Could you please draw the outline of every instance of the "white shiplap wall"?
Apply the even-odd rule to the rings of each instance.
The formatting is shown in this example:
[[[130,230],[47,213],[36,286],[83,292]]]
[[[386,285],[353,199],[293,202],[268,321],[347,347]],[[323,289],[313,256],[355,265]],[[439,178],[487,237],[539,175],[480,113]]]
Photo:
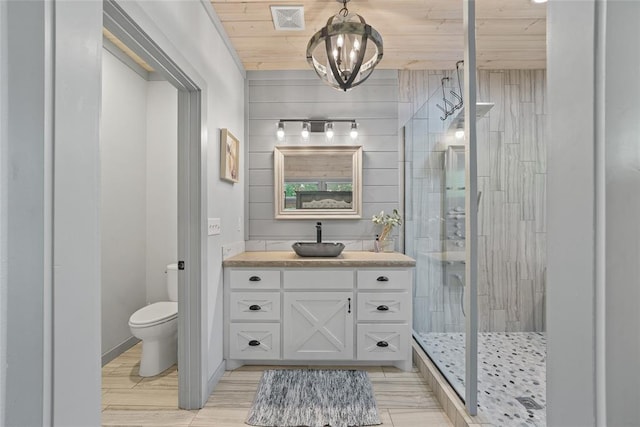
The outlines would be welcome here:
[[[389,211],[399,207],[401,199],[399,191],[398,84],[397,72],[390,70],[377,70],[365,83],[346,93],[331,88],[322,83],[313,71],[289,71],[285,72],[253,71],[247,73],[248,114],[247,131],[246,168],[248,179],[248,248],[274,248],[273,243],[295,240],[315,240],[315,220],[274,220],[273,150],[276,145],[319,145],[334,144],[363,146],[363,218],[358,220],[323,220],[323,240],[352,240],[349,249],[358,249],[362,241],[372,240],[379,231],[371,221],[371,216],[381,210]],[[312,134],[307,142],[300,137],[300,123],[288,124],[284,141],[277,141],[276,130],[278,119],[355,119],[358,123],[359,137],[354,143],[348,135],[348,125],[337,123],[333,142],[327,142],[322,133]],[[287,243],[283,243],[282,248],[287,249]]]

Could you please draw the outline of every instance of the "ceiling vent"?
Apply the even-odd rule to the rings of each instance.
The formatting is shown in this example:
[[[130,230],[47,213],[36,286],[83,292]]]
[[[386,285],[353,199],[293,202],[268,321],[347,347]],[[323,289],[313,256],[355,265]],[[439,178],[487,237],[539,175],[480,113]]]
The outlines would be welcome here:
[[[304,30],[305,27],[304,22],[304,6],[289,6],[271,6],[272,17],[275,29],[282,31],[295,31]]]

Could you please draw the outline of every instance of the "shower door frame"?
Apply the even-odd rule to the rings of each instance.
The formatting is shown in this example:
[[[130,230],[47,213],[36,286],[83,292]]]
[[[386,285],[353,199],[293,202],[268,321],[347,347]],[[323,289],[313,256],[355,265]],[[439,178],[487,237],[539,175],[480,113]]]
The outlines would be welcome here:
[[[465,301],[468,311],[465,321],[465,405],[469,414],[473,416],[477,414],[477,388],[478,334],[477,279],[477,254],[478,228],[477,224],[478,210],[477,197],[478,197],[476,117],[476,51],[475,28],[475,0],[463,0],[464,54],[464,99],[465,119],[464,123],[465,135],[465,224],[467,240],[466,245],[465,279],[466,283]]]

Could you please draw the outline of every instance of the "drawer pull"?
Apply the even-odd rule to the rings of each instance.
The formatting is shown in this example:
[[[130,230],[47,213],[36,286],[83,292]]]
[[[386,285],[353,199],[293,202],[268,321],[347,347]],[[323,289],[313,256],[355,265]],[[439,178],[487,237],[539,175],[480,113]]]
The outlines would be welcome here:
[[[248,342],[249,346],[259,346],[261,344],[260,341],[256,340],[252,340]]]
[[[385,305],[379,305],[377,308],[378,311],[388,311],[389,309],[389,307]]]
[[[389,278],[385,276],[379,276],[376,280],[380,282],[388,282],[389,280]]]
[[[257,282],[261,281],[261,278],[258,276],[251,276],[249,279],[249,281],[253,282]]]
[[[261,306],[259,305],[254,305],[256,304],[249,306],[249,310],[253,311],[257,311],[261,310]]]
[[[375,344],[379,347],[388,347],[389,344],[385,341],[380,341]]]

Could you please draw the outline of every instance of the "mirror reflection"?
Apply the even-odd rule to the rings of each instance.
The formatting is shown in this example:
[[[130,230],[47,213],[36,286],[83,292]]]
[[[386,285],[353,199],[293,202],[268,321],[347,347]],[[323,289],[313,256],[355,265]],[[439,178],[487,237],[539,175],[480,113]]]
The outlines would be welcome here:
[[[276,147],[274,155],[276,218],[359,218],[361,213],[360,191],[361,163],[361,146],[345,146],[343,147]]]

